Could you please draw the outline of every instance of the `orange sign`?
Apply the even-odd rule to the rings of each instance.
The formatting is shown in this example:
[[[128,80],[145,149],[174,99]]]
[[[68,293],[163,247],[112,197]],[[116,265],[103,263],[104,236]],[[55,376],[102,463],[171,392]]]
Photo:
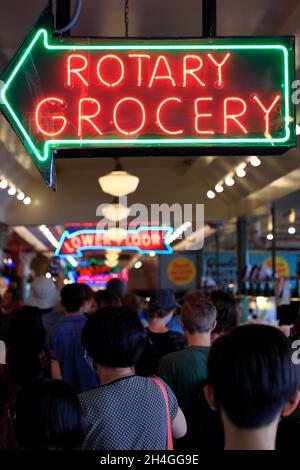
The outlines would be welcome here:
[[[279,277],[280,276],[286,277],[290,275],[290,270],[288,262],[283,258],[279,256],[276,256],[276,273]],[[266,265],[272,269],[272,258],[270,257],[264,261],[265,266]]]
[[[190,284],[194,280],[196,273],[196,268],[194,262],[186,257],[182,256],[172,260],[169,264],[167,270],[167,274],[170,281],[174,284],[180,286],[184,286]]]

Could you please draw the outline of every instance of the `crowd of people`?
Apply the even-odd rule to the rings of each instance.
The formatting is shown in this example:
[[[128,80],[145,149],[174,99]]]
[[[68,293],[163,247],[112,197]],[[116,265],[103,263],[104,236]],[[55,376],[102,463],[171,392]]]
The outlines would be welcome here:
[[[109,282],[106,289],[95,292],[85,284],[65,284],[60,293],[52,280],[41,276],[33,281],[28,299],[22,304],[16,290],[8,290],[1,301],[0,322],[0,339],[5,345],[5,360],[0,366],[0,449],[16,449],[39,450],[44,449],[123,450],[168,450],[231,449],[248,450],[286,448],[300,436],[300,363],[299,318],[292,329],[283,329],[263,324],[242,324],[235,300],[229,293],[217,290],[207,297],[198,289],[189,290],[178,300],[172,291],[160,289],[153,292],[148,303],[135,294],[126,291],[126,287],[120,280],[114,279]]]

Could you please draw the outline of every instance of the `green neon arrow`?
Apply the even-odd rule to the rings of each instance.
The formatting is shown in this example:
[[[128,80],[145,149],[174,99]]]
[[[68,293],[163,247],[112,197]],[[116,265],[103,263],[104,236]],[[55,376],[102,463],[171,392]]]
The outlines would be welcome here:
[[[52,12],[51,1],[46,7],[39,16],[36,22],[26,38],[7,67],[4,71],[0,78],[0,109],[11,124],[23,143],[28,152],[32,157],[35,164],[48,186],[54,189],[56,184],[55,179],[55,169],[53,159],[51,153],[48,155],[45,154],[44,149],[35,144],[25,124],[18,115],[16,107],[11,102],[10,95],[10,88],[13,88],[15,80],[21,78],[26,85],[26,75],[23,73],[29,61],[33,61],[33,50],[39,40],[43,40],[41,36],[38,32],[46,28],[51,30],[53,21],[52,16]]]
[[[268,44],[264,41],[254,42],[248,38],[232,41],[220,40],[209,43],[193,42],[189,41],[183,44],[175,41],[171,41],[158,44],[158,41],[148,42],[135,41],[130,43],[100,43],[88,42],[76,44],[72,43],[68,40],[59,40],[52,37],[52,22],[51,11],[48,6],[42,14],[1,78],[3,84],[0,96],[0,107],[15,129],[43,177],[49,186],[55,188],[55,176],[52,152],[54,148],[96,147],[153,146],[205,147],[210,146],[220,147],[229,146],[257,146],[269,148],[274,145],[283,146],[292,146],[294,141],[294,130],[290,123],[290,116],[293,112],[290,103],[290,95],[291,65],[289,61],[289,49],[284,41],[274,39]],[[34,57],[48,56],[51,61],[51,52],[57,55],[61,51],[100,51],[151,50],[155,51],[164,50],[174,51],[183,50],[203,51],[203,50],[234,50],[279,51],[282,62],[284,81],[282,93],[284,98],[284,136],[270,139],[266,137],[243,137],[185,138],[134,138],[68,139],[50,139],[39,142],[35,141],[26,125],[17,112],[18,103],[13,103],[15,93],[21,92],[15,88],[21,79],[26,84],[28,70],[34,69],[35,65]],[[34,83],[26,86],[30,93],[38,93]],[[39,84],[38,75],[35,71],[37,84],[41,86],[48,84]]]

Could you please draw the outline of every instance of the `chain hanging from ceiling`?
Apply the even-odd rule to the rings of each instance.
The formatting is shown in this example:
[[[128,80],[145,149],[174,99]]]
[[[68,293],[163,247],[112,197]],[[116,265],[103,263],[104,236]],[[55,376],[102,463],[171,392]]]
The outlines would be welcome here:
[[[125,32],[125,36],[127,39],[129,32],[128,34],[129,28],[129,0],[125,0],[124,5],[124,16]]]

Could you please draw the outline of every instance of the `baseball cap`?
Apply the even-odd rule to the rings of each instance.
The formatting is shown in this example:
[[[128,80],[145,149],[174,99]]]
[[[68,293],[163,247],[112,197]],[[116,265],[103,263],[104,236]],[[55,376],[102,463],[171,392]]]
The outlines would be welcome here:
[[[167,289],[161,289],[154,291],[150,298],[150,305],[154,305],[161,309],[167,310],[170,309],[174,308],[178,308],[181,306],[180,305],[177,301],[174,294],[171,290]]]

